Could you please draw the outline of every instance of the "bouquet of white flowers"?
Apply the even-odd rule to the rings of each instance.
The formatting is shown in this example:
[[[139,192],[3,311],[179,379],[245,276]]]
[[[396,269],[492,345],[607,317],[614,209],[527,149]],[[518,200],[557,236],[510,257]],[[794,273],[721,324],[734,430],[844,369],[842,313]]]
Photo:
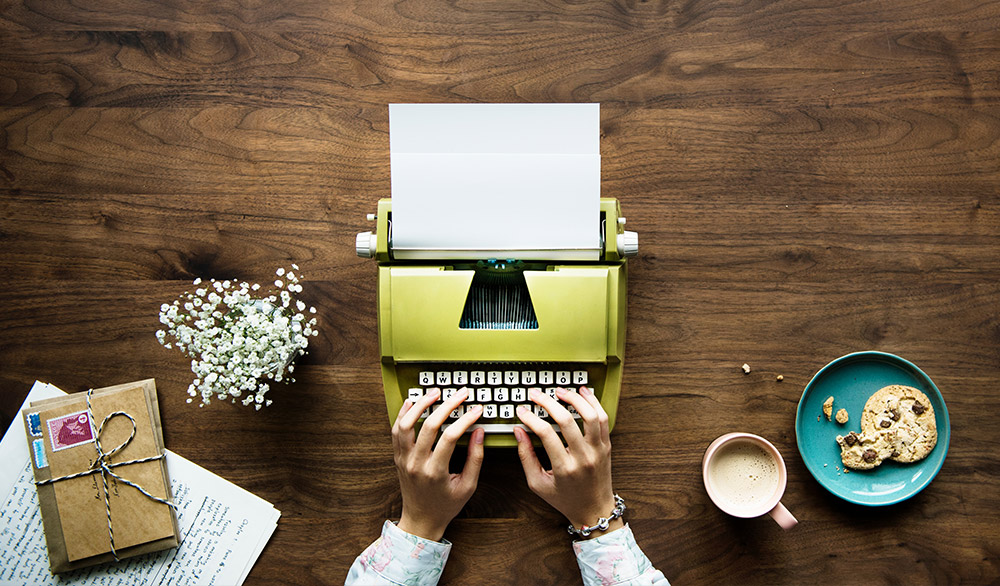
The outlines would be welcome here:
[[[189,402],[200,395],[202,407],[213,398],[239,400],[245,405],[255,404],[257,410],[273,402],[265,397],[270,388],[270,382],[295,382],[290,376],[294,371],[293,359],[305,353],[309,337],[317,335],[315,317],[307,320],[305,303],[294,299],[293,294],[301,292],[300,276],[279,267],[272,294],[258,293],[262,287],[258,284],[213,279],[205,284],[200,278],[193,281],[194,286],[205,285],[192,293],[186,292],[171,304],[163,304],[160,309],[160,321],[167,328],[156,332],[157,340],[168,349],[175,346],[191,359],[191,369],[196,377],[188,388]],[[315,315],[316,307],[310,307],[308,312]],[[293,271],[298,271],[298,265],[292,264]]]

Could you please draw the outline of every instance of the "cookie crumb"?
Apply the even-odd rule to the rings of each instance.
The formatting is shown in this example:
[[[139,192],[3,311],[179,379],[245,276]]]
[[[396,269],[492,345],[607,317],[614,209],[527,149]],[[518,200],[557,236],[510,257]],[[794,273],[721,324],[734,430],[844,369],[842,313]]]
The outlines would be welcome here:
[[[824,463],[823,466],[826,467],[829,465],[826,463]]]
[[[817,415],[817,420],[818,422],[821,421],[821,417],[822,417],[821,415]]]
[[[843,470],[844,474],[848,474],[850,472],[849,468],[846,468],[845,466],[844,472]]]
[[[829,422],[832,418],[833,409],[834,397],[830,395],[824,402],[822,406],[823,413],[826,417]]]
[[[783,381],[783,375],[779,374],[776,377],[776,381],[780,382]]]
[[[837,411],[835,419],[837,423],[842,425],[848,423],[849,417],[847,410],[842,408]]]
[[[744,363],[742,366],[742,371],[743,369],[744,374],[748,374],[751,372],[751,368],[748,363]]]

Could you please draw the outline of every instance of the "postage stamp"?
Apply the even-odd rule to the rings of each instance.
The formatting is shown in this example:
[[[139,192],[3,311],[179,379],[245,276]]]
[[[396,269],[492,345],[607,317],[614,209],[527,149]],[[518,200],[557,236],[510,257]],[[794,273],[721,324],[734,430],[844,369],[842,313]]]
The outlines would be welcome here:
[[[82,411],[47,420],[47,422],[51,444],[53,452],[72,447],[93,441],[93,434],[87,411]]]
[[[36,439],[32,441],[32,445],[36,468],[44,468],[48,467],[48,464],[44,449],[44,439]]]
[[[30,432],[31,436],[42,437],[42,432],[39,414],[37,413],[28,413],[28,420]]]

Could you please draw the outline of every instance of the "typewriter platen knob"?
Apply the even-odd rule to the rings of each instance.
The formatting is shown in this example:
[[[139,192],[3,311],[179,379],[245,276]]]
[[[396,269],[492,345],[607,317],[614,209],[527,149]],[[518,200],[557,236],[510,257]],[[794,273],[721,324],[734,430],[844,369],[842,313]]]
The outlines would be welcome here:
[[[372,258],[375,256],[377,248],[377,236],[370,231],[358,233],[356,237],[356,252],[359,257],[366,258]]]
[[[638,236],[637,232],[631,231],[622,231],[624,232],[617,235],[617,247],[619,255],[623,257],[630,257],[638,255]]]

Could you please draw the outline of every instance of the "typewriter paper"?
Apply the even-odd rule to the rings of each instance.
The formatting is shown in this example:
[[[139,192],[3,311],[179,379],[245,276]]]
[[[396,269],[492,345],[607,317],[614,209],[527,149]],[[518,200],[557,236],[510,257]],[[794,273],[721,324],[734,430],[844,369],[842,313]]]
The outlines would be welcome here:
[[[392,203],[392,248],[396,258],[509,258],[531,260],[596,260],[600,257],[599,208],[600,191],[599,104],[394,104],[389,106]]]

